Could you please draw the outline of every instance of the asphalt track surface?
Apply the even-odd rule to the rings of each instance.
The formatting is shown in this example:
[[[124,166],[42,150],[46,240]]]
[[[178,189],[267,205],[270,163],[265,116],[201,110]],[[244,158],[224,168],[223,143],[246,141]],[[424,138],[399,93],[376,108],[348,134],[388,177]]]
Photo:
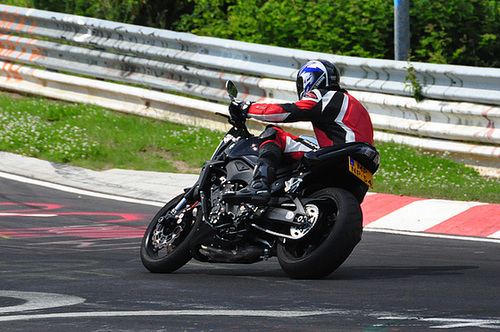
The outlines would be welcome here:
[[[158,208],[157,204],[141,204],[56,190],[0,177],[0,331],[9,331],[192,331],[418,331],[430,328],[475,331],[500,329],[500,286],[498,280],[500,274],[499,243],[365,232],[362,241],[345,264],[324,280],[291,280],[282,272],[276,259],[249,265],[209,264],[193,261],[173,274],[152,274],[143,269],[139,255],[140,236]]]

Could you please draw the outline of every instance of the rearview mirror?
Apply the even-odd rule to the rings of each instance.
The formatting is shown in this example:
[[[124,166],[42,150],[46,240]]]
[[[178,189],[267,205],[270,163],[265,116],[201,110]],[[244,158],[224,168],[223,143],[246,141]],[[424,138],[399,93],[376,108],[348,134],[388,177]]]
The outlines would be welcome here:
[[[236,99],[238,92],[237,88],[233,82],[231,81],[227,81],[226,84],[226,89],[228,93],[231,100],[232,100]]]

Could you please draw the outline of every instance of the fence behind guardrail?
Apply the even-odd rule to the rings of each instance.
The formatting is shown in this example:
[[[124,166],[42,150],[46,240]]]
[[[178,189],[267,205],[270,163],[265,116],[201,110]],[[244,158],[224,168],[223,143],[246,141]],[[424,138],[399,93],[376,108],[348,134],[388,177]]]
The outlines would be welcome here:
[[[342,85],[363,103],[370,112],[376,132],[375,139],[381,141],[395,141],[434,151],[447,152],[475,163],[500,167],[500,69],[416,63],[348,57],[225,40],[57,13],[4,5],[0,5],[0,87],[73,101],[93,103],[116,110],[184,123],[222,128],[225,119],[215,116],[215,112],[225,112],[227,99],[224,84],[227,79],[235,81],[245,100],[264,101],[290,101],[296,99],[294,78],[301,65],[311,59],[323,58],[334,62],[342,72]],[[287,125],[301,132],[310,132],[310,127],[303,123]],[[425,99],[416,102],[414,95],[417,91]]]

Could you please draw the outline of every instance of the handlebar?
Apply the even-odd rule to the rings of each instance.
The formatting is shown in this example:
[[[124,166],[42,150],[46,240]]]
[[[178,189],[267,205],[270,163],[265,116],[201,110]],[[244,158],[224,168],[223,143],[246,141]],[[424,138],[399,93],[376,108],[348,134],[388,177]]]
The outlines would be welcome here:
[[[218,113],[217,114],[222,116],[226,118],[230,124],[237,129],[241,130],[247,134],[249,134],[248,130],[246,126],[246,118],[245,114],[242,114],[241,110],[241,106],[244,102],[237,99],[238,91],[237,87],[233,82],[228,80],[226,83],[226,89],[228,96],[231,101],[229,105],[229,116],[224,114]]]

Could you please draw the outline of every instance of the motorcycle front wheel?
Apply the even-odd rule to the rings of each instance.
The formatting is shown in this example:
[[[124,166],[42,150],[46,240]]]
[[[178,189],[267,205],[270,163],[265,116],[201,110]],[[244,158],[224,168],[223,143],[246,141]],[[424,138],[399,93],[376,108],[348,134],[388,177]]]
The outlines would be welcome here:
[[[311,194],[308,198],[318,198],[317,202],[313,201],[307,204],[316,204],[319,211],[319,218],[311,231],[301,239],[296,240],[284,239],[278,244],[277,253],[278,260],[283,270],[292,278],[303,279],[317,279],[325,277],[338,268],[348,257],[361,239],[362,231],[362,214],[359,202],[352,193],[340,188],[327,188]]]
[[[173,214],[173,209],[179,202],[183,196],[179,195],[167,203],[154,217],[148,227],[143,237],[140,252],[142,263],[150,272],[157,273],[170,273],[178,269],[191,260],[192,256],[190,253],[189,238],[195,219],[194,212],[196,208],[190,206]]]

